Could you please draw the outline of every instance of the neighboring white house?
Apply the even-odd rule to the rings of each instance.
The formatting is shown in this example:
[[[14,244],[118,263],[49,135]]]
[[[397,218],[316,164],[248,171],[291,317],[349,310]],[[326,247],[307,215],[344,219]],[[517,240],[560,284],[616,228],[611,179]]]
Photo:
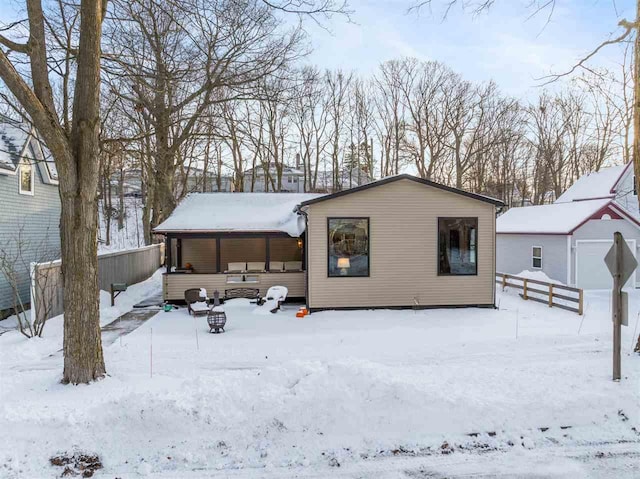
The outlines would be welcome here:
[[[255,169],[249,169],[244,172],[244,192],[271,192],[278,191],[277,184],[273,185],[270,180],[266,180],[263,167],[258,165]],[[304,192],[304,171],[298,168],[286,165],[282,167],[282,180],[279,192],[291,192],[300,193]],[[269,169],[269,175],[276,183],[277,173],[275,164],[271,163]]]
[[[631,164],[606,168],[582,177],[552,204],[510,209],[497,219],[496,236],[496,254],[497,272],[516,274],[524,270],[541,270],[549,277],[560,282],[586,289],[606,289],[611,287],[612,280],[603,260],[606,253],[611,246],[614,232],[620,231],[636,256],[640,243],[640,213],[637,194],[635,190],[633,169]],[[626,285],[635,287],[640,285],[640,275],[634,274]]]

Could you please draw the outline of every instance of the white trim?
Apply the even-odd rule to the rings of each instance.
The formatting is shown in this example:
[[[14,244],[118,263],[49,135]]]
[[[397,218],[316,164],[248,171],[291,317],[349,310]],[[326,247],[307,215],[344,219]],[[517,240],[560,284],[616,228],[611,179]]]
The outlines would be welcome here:
[[[571,253],[572,239],[572,235],[567,235],[567,280],[566,285],[570,286],[574,284],[571,280],[571,275],[572,257]]]
[[[578,250],[580,243],[608,243],[613,244],[613,239],[609,240],[595,240],[591,239],[589,240],[576,240],[575,267],[575,286],[579,288],[578,281],[578,261],[579,257]],[[637,257],[636,244],[636,239],[624,239],[629,245],[634,257]],[[634,270],[629,281],[633,288],[637,287],[636,286],[636,271]]]
[[[19,174],[18,175],[18,180],[19,194],[23,195],[34,196],[35,192],[35,178],[36,170],[34,167],[34,165],[27,161],[22,161],[19,165],[17,169]],[[27,166],[31,169],[30,180],[30,190],[24,190],[22,187],[22,169]]]
[[[533,245],[531,249],[531,266],[533,269],[537,269],[542,270],[543,268],[543,248],[544,247],[540,246]],[[540,265],[539,267],[535,266],[534,262],[535,258],[540,260]],[[540,254],[539,256],[535,256],[534,251],[536,248],[540,249]]]

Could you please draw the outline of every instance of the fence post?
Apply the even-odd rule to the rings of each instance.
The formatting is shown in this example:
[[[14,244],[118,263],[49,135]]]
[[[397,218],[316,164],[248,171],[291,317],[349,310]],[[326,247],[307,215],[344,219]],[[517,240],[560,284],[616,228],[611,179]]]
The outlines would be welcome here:
[[[503,274],[502,277],[502,291],[504,291],[506,287],[507,278],[507,274]]]
[[[526,278],[523,281],[523,299],[526,300],[528,299],[527,286],[528,282]]]
[[[579,298],[578,305],[578,314],[581,315],[583,314],[583,290],[581,289],[579,289],[579,293],[578,300]]]
[[[548,304],[549,307],[552,307],[553,303],[553,284],[549,284]]]

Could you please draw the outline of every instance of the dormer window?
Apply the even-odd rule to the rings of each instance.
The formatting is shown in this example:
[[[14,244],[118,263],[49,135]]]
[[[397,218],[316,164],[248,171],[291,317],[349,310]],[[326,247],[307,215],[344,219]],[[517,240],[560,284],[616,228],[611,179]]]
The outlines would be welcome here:
[[[19,167],[19,193],[25,195],[34,195],[34,176],[33,165],[25,163]]]

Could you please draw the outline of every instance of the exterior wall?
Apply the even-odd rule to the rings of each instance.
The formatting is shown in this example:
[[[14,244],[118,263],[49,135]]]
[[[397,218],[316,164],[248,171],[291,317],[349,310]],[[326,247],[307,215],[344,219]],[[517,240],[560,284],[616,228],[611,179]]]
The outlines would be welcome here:
[[[493,305],[495,300],[495,207],[491,204],[407,180],[400,180],[329,200],[313,204],[308,207],[308,227],[307,232],[309,293],[308,302],[311,309],[322,308],[412,307],[417,300],[419,306]],[[328,277],[328,242],[327,217],[370,217],[370,277]],[[478,274],[473,276],[437,276],[437,231],[438,217],[478,217]]]
[[[182,262],[181,266],[191,263],[196,273],[216,273],[216,240],[203,238],[191,238],[187,239],[182,239],[182,246],[181,250],[182,258]],[[175,239],[173,242],[177,242]]]
[[[277,285],[288,287],[288,298],[301,298],[305,296],[305,272],[282,273],[269,273],[251,274],[250,276],[259,278],[256,283],[228,283],[228,278],[240,276],[236,274],[163,274],[163,298],[167,301],[173,301],[184,300],[184,291],[191,288],[205,288],[211,297],[216,289],[224,297],[224,290],[234,288],[258,288],[261,295],[265,295],[269,287]]]
[[[20,295],[23,302],[28,304],[30,295],[30,281],[28,268],[30,262],[51,261],[60,257],[60,243],[59,224],[61,207],[57,185],[44,184],[40,169],[34,164],[34,195],[19,195],[19,174],[0,174],[0,249],[7,249],[11,256],[15,254],[18,238],[22,245],[22,259],[19,266],[20,290]],[[0,311],[13,307],[13,298],[11,289],[4,276],[0,272]]]
[[[535,271],[539,269],[552,279],[563,283],[567,283],[567,235],[496,234],[496,268],[499,273],[517,274],[525,270]],[[532,250],[534,246],[542,247],[542,269],[533,268],[532,261]]]
[[[635,253],[638,258],[640,243],[640,229],[627,220],[619,219],[614,219],[610,220],[590,220],[575,231],[572,238],[571,251],[571,284],[576,284],[576,241],[581,240],[613,240],[613,234],[617,231],[621,232],[625,240],[635,239],[637,251]],[[640,275],[636,274],[636,287],[639,287]]]

